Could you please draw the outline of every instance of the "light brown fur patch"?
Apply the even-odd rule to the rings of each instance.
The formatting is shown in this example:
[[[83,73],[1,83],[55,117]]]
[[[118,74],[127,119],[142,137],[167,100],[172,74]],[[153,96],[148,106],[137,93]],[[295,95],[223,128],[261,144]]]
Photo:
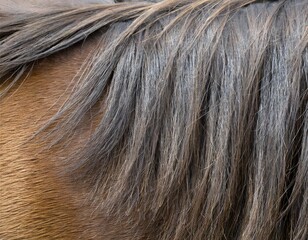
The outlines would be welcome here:
[[[8,95],[1,101],[0,116],[0,177],[0,239],[76,239],[86,235],[86,240],[97,234],[91,230],[91,222],[84,221],[83,213],[78,210],[84,201],[82,191],[73,193],[68,180],[59,174],[60,168],[59,161],[63,160],[68,153],[64,151],[53,153],[42,151],[43,146],[28,143],[28,139],[57,111],[71,90],[70,84],[91,49],[91,40],[79,45],[62,53],[43,60],[35,65],[31,75],[19,85],[14,87]],[[88,231],[84,234],[86,224]]]

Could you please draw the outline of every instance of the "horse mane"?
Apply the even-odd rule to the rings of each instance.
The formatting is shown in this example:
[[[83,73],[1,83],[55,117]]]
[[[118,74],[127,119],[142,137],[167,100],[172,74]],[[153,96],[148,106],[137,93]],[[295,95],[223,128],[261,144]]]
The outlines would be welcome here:
[[[83,72],[72,94],[59,111],[41,130],[51,132],[53,146],[58,145],[65,141],[86,121],[89,110],[101,103],[99,121],[89,140],[76,155],[68,159],[67,172],[77,184],[85,184],[95,199],[97,210],[120,221],[126,221],[134,231],[143,231],[145,235],[151,234],[160,239],[306,239],[308,232],[308,88],[308,53],[307,49],[308,31],[308,7],[305,0],[275,1],[232,0],[171,0],[154,3],[150,2],[86,4],[82,6],[55,7],[50,10],[12,14],[2,11],[0,26],[0,79],[12,74],[8,87],[0,93],[2,97],[20,78],[34,62],[63,50],[96,34],[101,38],[92,57],[85,60]]]

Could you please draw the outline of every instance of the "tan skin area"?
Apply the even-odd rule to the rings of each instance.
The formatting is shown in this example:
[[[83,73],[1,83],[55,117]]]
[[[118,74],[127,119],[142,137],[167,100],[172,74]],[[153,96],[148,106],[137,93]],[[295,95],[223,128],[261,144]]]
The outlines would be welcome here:
[[[48,119],[57,111],[66,98],[72,87],[70,83],[83,62],[93,47],[92,41],[87,41],[61,53],[43,60],[36,64],[30,76],[18,86],[14,87],[10,93],[0,101],[1,105],[0,112],[0,220],[0,240],[25,239],[97,239],[98,235],[98,223],[89,219],[92,210],[83,206],[85,200],[82,188],[72,188],[65,176],[59,174],[60,168],[59,163],[68,153],[66,148],[57,152],[49,153],[45,151],[38,153],[43,150],[41,144],[25,144],[31,135]]]

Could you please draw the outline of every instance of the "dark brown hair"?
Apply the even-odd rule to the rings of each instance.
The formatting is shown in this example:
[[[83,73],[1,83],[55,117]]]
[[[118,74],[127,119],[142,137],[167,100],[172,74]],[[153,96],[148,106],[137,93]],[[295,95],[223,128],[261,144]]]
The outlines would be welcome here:
[[[85,39],[93,33],[100,35],[101,40],[92,59],[85,59],[84,71],[71,97],[47,125],[57,138],[55,144],[68,140],[74,131],[82,125],[90,109],[100,103],[103,114],[88,142],[74,157],[69,159],[68,171],[76,182],[86,184],[94,197],[98,212],[131,226],[133,239],[139,237],[162,239],[307,239],[308,233],[308,75],[308,53],[307,49],[308,31],[308,8],[306,0],[274,1],[234,0],[205,0],[187,1],[172,0],[155,3],[126,3],[87,5],[79,8],[56,8],[49,11],[13,15],[3,13],[0,24],[0,78],[14,71],[23,73],[28,65]]]

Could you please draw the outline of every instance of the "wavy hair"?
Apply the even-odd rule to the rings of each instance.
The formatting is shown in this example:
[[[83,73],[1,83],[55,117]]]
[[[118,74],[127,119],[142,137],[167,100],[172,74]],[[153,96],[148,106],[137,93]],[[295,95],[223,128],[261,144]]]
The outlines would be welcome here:
[[[125,221],[137,235],[130,235],[133,240],[142,235],[145,239],[287,239],[306,240],[308,235],[308,55],[308,6],[306,0],[272,1],[240,0],[171,0],[154,3],[145,2],[86,5],[82,7],[55,8],[49,11],[12,15],[8,14],[0,21],[0,78],[14,71],[27,71],[27,66],[33,62],[69,47],[95,33],[102,38],[91,59],[85,59],[84,73],[80,78],[72,95],[55,116],[47,124],[45,129],[52,133],[54,146],[68,140],[74,131],[84,124],[87,114],[101,101],[100,109],[103,113],[90,138],[78,153],[68,160],[67,170],[76,184],[82,183],[87,185],[95,200],[98,212],[121,222]],[[18,81],[18,75],[10,84]]]

